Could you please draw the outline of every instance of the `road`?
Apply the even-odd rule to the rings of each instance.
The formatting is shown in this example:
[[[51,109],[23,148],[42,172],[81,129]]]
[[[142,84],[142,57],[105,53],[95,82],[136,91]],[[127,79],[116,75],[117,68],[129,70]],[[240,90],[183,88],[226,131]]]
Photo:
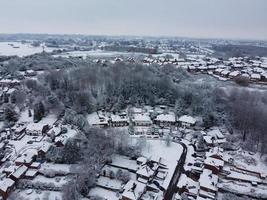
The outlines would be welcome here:
[[[164,196],[164,200],[172,200],[177,187],[177,184],[181,175],[181,174],[183,171],[183,167],[186,159],[187,151],[187,146],[185,144],[181,143],[178,144],[181,144],[183,147],[183,152],[178,162],[173,176],[167,190],[166,191]]]

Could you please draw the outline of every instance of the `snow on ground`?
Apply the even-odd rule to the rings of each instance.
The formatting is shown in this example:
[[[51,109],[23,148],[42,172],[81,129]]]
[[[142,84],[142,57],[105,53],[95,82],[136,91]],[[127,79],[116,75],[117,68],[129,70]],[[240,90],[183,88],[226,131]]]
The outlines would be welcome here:
[[[171,141],[170,146],[166,146],[166,141],[160,140],[147,140],[147,142],[146,147],[142,150],[142,154],[147,157],[155,159],[156,158],[162,157],[165,162],[167,165],[168,169],[168,173],[164,181],[163,186],[165,188],[167,188],[171,180],[173,174],[175,170],[177,163],[179,160],[183,151],[183,147],[180,144],[172,142]]]
[[[20,196],[22,196],[24,200],[37,200],[37,199],[41,200],[45,199],[50,200],[63,200],[61,192],[53,191],[43,191],[45,190],[40,191],[28,189],[24,190],[16,190]]]
[[[136,174],[132,172],[130,172],[127,170],[122,169],[108,165],[105,165],[102,169],[103,172],[105,170],[108,174],[111,170],[112,172],[113,170],[114,174],[117,174],[118,170],[123,170],[121,171],[126,172],[130,174],[131,179],[135,180],[136,178]]]
[[[23,44],[19,42],[0,42],[0,55],[11,56],[16,55],[20,57],[31,55],[36,53],[40,53],[44,50],[43,49],[40,45],[40,47],[34,47],[29,44]],[[51,48],[45,47],[45,51],[47,52],[51,52],[57,48]],[[12,46],[8,44],[12,44],[14,46]],[[18,48],[13,48],[15,47],[20,47]]]
[[[93,112],[93,113],[87,115],[87,120],[90,125],[92,125],[100,122],[99,118],[97,114],[97,112]]]
[[[265,199],[267,198],[267,186],[265,185],[259,185],[256,187],[253,186],[249,183],[243,183],[235,181],[223,181],[223,182],[218,184],[219,189],[220,188],[223,188],[224,190],[238,194],[251,196],[254,197],[259,197]]]
[[[74,165],[63,164],[47,163],[43,163],[41,166],[40,170],[41,172],[45,171],[58,172],[67,174],[70,173],[71,169],[71,167]]]
[[[53,114],[51,114],[45,117],[40,121],[39,120],[38,124],[46,125],[47,124],[51,125],[55,123],[57,119],[57,116]]]
[[[32,136],[26,135],[20,140],[11,140],[10,139],[9,144],[12,145],[15,150],[14,152],[13,159],[15,159],[18,154],[22,154],[24,151],[32,149],[37,149],[43,146],[43,145],[48,142],[43,141],[39,142],[33,142],[33,144],[29,144],[26,142],[30,141],[34,141],[36,137],[37,136]]]
[[[18,122],[19,123],[24,122],[33,123],[33,114],[33,110],[31,110],[32,115],[30,118],[29,115],[29,111],[30,110],[26,109],[25,110],[20,112],[20,116]]]
[[[55,187],[61,187],[68,183],[70,179],[68,179],[70,178],[65,176],[63,177],[58,177],[50,178],[40,175],[37,176],[30,182],[35,183],[51,184],[55,185]]]
[[[105,199],[112,200],[117,200],[119,199],[119,195],[116,194],[118,193],[109,190],[98,187],[94,187],[96,188],[91,189],[89,193],[89,197],[92,196],[97,196],[101,197]]]
[[[144,55],[143,53],[139,53],[123,52],[110,51],[96,50],[93,50],[89,51],[73,51],[56,55],[53,56],[56,57],[60,57],[58,56],[65,57],[81,57],[86,58],[87,56],[96,57],[108,57],[129,56]]]
[[[102,176],[98,178],[96,184],[99,186],[107,187],[108,188],[118,190],[122,189],[122,183],[123,185],[122,181],[120,181],[116,179],[112,179],[105,177]]]
[[[132,171],[137,171],[137,170],[139,166],[136,161],[137,160],[130,160],[129,157],[123,156],[116,154],[112,156],[112,161],[111,165],[116,166],[121,167],[125,169],[134,170]]]
[[[267,174],[266,168],[267,170],[267,166],[264,162],[264,157],[261,157],[259,153],[253,154],[248,153],[250,152],[239,150],[241,151],[235,152],[224,152],[224,156],[228,157],[232,157],[234,161],[234,164],[239,167],[242,168],[253,171],[258,171],[258,172]]]

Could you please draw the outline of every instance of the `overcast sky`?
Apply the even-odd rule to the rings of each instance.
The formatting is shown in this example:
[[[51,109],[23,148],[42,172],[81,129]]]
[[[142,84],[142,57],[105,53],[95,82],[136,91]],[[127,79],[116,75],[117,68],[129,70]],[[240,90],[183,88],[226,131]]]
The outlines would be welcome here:
[[[131,35],[164,36],[207,37],[234,38],[267,39],[267,0],[0,0],[0,33],[35,33],[84,34],[111,35]]]

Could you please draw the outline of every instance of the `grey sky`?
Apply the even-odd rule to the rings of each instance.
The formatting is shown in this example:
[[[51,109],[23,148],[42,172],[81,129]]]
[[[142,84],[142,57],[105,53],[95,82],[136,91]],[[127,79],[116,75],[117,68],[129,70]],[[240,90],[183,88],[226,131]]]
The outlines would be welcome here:
[[[212,37],[235,38],[244,38],[267,39],[267,0],[0,0],[0,33],[53,33],[68,34],[73,33],[107,35],[146,35],[157,36],[161,35],[195,37]]]

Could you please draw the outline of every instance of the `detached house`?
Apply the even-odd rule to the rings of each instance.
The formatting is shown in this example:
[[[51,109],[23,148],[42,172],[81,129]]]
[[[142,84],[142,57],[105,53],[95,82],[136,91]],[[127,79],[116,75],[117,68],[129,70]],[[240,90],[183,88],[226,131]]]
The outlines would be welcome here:
[[[15,181],[9,178],[5,178],[1,180],[0,181],[0,193],[2,197],[3,200],[7,200],[8,197],[11,190],[15,184]]]
[[[200,185],[200,189],[206,191],[206,192],[210,192],[214,193],[218,191],[217,185],[218,181],[218,176],[213,174],[211,170],[207,169],[204,169],[202,174],[200,176],[199,181]]]
[[[142,196],[146,191],[146,185],[142,183],[135,181],[132,180],[128,181],[126,185],[125,185],[123,190],[124,190],[122,194],[122,200],[140,200]]]
[[[115,114],[111,115],[110,125],[113,127],[119,127],[128,126],[129,122],[129,120],[127,116],[121,115],[113,115]]]
[[[175,125],[176,123],[176,118],[174,114],[175,113],[170,113],[172,114],[161,114],[156,117],[155,122],[158,125],[162,127],[171,126]]]
[[[195,125],[196,123],[196,119],[190,116],[186,115],[182,116],[178,119],[179,126],[180,125],[182,127],[191,127]]]
[[[10,178],[14,181],[16,182],[17,181],[24,176],[26,172],[28,169],[28,167],[24,165],[21,165],[20,167],[16,169],[16,171],[11,174],[10,173]]]
[[[148,126],[152,125],[152,121],[150,117],[148,115],[144,114],[135,114],[134,113],[133,118],[132,120],[135,126]]]

